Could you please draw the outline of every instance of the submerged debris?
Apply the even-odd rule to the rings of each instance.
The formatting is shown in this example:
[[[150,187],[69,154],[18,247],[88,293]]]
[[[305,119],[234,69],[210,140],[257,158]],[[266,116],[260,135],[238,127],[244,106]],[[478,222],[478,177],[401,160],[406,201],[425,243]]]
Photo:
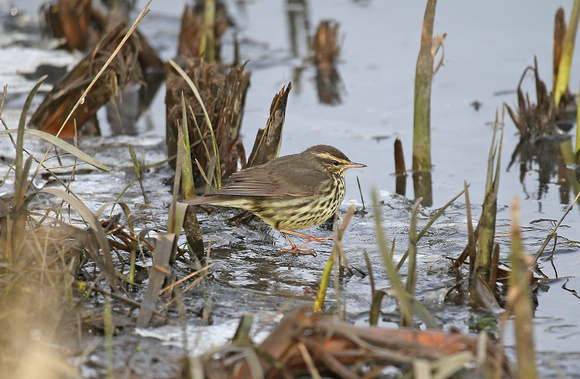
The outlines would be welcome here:
[[[308,314],[304,309],[298,309],[288,314],[271,334],[258,346],[245,343],[234,343],[195,359],[189,359],[184,366],[182,377],[195,377],[194,373],[202,369],[206,378],[241,378],[254,377],[255,373],[262,372],[265,378],[308,375],[312,377],[328,376],[350,378],[362,376],[375,377],[388,370],[403,376],[416,376],[421,368],[432,375],[443,374],[481,375],[496,373],[496,377],[510,378],[514,376],[500,345],[487,339],[486,334],[482,333],[477,337],[439,331],[423,331],[412,329],[391,329],[355,326],[330,316]]]

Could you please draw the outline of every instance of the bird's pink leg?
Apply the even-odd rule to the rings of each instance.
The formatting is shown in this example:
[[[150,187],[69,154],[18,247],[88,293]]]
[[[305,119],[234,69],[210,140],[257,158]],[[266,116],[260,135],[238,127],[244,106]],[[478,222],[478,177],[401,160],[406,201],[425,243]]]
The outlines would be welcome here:
[[[292,247],[291,249],[281,249],[281,250],[290,252],[294,253],[305,254],[315,254],[314,250],[310,249],[306,251],[301,250],[312,242],[324,243],[326,240],[333,239],[335,235],[327,237],[318,237],[310,236],[305,234],[290,230],[284,229],[278,229],[288,240]],[[297,247],[290,238],[288,234],[291,234],[301,238],[306,239],[305,243]]]

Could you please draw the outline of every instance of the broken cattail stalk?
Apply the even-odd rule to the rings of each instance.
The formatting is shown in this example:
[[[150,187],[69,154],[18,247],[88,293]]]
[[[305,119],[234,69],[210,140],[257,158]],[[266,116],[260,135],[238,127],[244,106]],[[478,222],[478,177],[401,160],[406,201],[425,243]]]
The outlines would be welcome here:
[[[272,101],[270,109],[270,114],[265,129],[259,129],[256,137],[252,151],[248,159],[247,167],[263,164],[273,159],[278,157],[280,149],[288,97],[293,85],[289,82],[287,86],[283,86],[279,93],[275,95]]]

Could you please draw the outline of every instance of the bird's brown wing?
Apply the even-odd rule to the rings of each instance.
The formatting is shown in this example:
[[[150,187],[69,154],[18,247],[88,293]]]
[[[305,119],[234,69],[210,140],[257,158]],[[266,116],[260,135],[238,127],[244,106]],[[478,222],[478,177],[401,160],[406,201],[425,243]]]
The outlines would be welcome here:
[[[286,167],[276,171],[269,167],[256,166],[235,173],[230,176],[230,182],[226,185],[212,194],[232,195],[243,196],[294,196],[303,197],[315,195],[319,190],[320,182],[327,178],[327,174],[321,171],[311,169],[291,167]]]

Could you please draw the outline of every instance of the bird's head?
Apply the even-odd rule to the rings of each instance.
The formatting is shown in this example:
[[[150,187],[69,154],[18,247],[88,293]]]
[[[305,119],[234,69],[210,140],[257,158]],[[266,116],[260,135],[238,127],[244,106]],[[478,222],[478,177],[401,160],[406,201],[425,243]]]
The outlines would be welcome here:
[[[366,167],[366,165],[352,162],[346,155],[336,148],[328,145],[316,145],[306,150],[304,153],[310,155],[315,165],[317,165],[320,169],[335,175],[344,175],[346,171],[351,168],[359,168]]]

